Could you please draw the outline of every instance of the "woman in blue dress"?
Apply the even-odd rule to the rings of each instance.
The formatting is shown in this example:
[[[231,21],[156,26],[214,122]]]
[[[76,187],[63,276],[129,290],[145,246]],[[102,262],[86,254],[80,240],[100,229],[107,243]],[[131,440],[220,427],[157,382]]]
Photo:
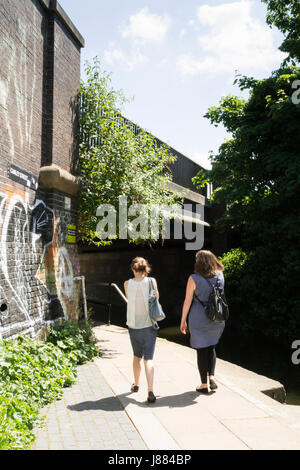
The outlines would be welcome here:
[[[207,316],[203,306],[199,301],[194,298],[194,292],[203,303],[207,302],[211,291],[211,286],[215,285],[218,279],[222,287],[224,287],[224,278],[223,273],[224,267],[212,252],[205,250],[200,250],[196,255],[196,261],[193,274],[188,279],[186,290],[186,295],[183,307],[180,329],[183,334],[186,334],[187,328],[187,320],[190,333],[190,343],[191,347],[197,350],[197,363],[202,384],[195,389],[200,393],[208,394],[208,376],[211,391],[217,389],[217,385],[214,379],[216,360],[215,346],[218,342],[224,330],[225,322],[216,323],[210,320]]]

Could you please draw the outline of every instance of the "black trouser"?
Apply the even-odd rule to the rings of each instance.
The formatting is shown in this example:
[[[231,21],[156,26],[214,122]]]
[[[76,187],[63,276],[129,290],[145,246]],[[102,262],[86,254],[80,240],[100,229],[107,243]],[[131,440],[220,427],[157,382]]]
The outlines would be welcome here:
[[[209,347],[197,349],[197,362],[202,384],[207,384],[207,376],[213,376],[215,371],[216,359],[216,355],[215,346],[209,346]]]

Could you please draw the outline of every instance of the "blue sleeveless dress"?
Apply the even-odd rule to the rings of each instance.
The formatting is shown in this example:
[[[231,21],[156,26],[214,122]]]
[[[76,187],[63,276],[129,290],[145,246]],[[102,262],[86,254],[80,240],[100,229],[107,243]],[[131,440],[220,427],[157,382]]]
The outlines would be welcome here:
[[[219,323],[211,321],[207,316],[201,303],[196,300],[193,300],[191,306],[188,317],[188,325],[190,333],[190,346],[195,349],[216,345],[218,342],[225,328],[225,322],[221,322]],[[211,289],[206,280],[201,276],[197,274],[192,274],[192,277],[196,285],[195,293],[203,302],[207,302],[208,300]],[[218,272],[215,276],[209,279],[209,282],[214,286],[217,280],[218,278],[222,287],[224,286],[224,278],[222,272]]]

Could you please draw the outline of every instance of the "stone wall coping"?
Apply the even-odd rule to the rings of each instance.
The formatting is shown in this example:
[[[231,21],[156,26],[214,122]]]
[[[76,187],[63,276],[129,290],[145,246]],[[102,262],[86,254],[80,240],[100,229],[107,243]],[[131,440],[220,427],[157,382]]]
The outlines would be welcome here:
[[[53,165],[43,167],[40,169],[39,178],[39,184],[45,189],[55,189],[75,197],[79,189],[80,185],[80,179],[71,174],[66,170],[62,168],[55,164],[51,164]]]
[[[43,7],[47,10],[50,11],[55,12],[63,23],[67,28],[74,38],[79,44],[82,49],[85,45],[85,41],[83,37],[73,23],[69,17],[61,6],[57,0],[38,0]]]
[[[168,189],[175,194],[197,203],[200,204],[205,205],[206,201],[206,197],[202,195],[180,185],[172,181],[168,181],[167,184]]]

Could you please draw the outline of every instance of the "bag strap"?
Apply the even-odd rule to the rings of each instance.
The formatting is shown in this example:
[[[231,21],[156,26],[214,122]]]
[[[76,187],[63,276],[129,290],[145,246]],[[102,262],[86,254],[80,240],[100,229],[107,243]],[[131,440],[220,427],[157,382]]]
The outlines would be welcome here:
[[[150,317],[151,323],[152,321],[152,326],[155,330],[159,330],[161,328],[157,325],[159,324]],[[152,278],[148,278],[149,280],[149,295],[151,292],[151,286],[153,290],[154,290]]]
[[[215,285],[213,285],[209,282],[208,278],[206,278],[203,276],[202,276],[212,289],[214,286]]]
[[[202,301],[200,299],[196,293],[194,292],[193,298],[195,299],[200,303],[201,303],[204,308],[206,308],[206,304]]]
[[[220,288],[221,288],[222,292],[224,290],[221,286],[220,284],[220,280],[217,276],[216,283],[217,284],[213,285],[209,282],[208,278],[206,278],[202,276],[206,281],[212,289],[211,288],[211,293],[212,291],[215,287]]]
[[[149,295],[151,292],[151,287],[153,291],[154,289],[155,291],[153,284],[152,278],[148,278],[149,280]]]
[[[201,303],[204,308],[206,308],[206,307],[208,303],[207,301],[206,303],[202,301],[201,300],[195,292],[194,290],[194,299],[195,297],[197,301]],[[210,294],[211,293],[214,287],[215,286],[211,284],[208,279],[203,276],[201,276],[208,283],[211,289],[211,290]]]

